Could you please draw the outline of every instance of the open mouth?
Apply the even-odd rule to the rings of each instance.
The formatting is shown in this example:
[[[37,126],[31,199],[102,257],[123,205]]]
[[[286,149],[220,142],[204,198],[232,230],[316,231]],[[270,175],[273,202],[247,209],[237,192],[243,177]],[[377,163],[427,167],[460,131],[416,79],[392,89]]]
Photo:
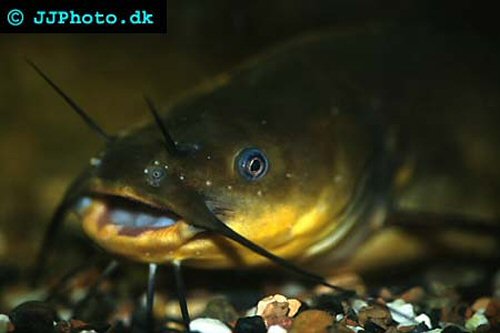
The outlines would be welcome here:
[[[179,221],[181,217],[168,209],[131,198],[115,195],[96,194],[91,196],[86,196],[79,199],[75,207],[77,213],[83,215],[87,208],[94,204],[99,203],[103,210],[100,215],[99,224],[101,225],[111,224],[125,228],[140,229],[153,229],[166,228],[172,226]]]
[[[74,210],[80,218],[84,232],[95,242],[108,252],[142,262],[168,262],[178,257],[178,249],[194,235],[188,225],[183,222],[183,218],[161,203],[126,188],[107,189],[96,191],[91,191],[78,199],[74,206]]]

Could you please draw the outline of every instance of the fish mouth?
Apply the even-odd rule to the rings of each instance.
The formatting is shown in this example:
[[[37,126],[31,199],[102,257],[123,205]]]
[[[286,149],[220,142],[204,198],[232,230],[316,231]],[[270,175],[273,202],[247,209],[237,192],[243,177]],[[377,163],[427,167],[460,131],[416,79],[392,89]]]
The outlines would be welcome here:
[[[163,263],[182,258],[179,249],[192,238],[196,231],[184,220],[182,216],[154,198],[136,192],[129,188],[110,189],[100,190],[87,192],[75,202],[74,210],[81,219],[83,229],[88,236],[102,248],[111,253],[131,259],[135,261]]]
[[[76,204],[76,209],[77,213],[84,214],[87,209],[93,205],[100,205],[102,210],[98,222],[101,227],[108,224],[120,227],[122,231],[142,230],[166,228],[170,227],[182,220],[181,216],[173,211],[165,207],[149,201],[139,200],[133,197],[116,194],[110,194],[96,193],[88,196],[81,197]]]

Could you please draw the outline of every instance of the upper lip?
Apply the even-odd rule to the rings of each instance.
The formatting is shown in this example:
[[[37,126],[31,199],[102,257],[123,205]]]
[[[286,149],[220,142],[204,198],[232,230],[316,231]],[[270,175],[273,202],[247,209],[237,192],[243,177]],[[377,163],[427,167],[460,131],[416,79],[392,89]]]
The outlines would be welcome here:
[[[178,220],[182,218],[172,210],[164,206],[152,202],[141,200],[131,197],[123,196],[114,194],[114,195],[98,193],[92,196],[96,198],[100,198],[110,201],[115,201],[115,203],[126,205],[128,202],[130,206],[137,206],[146,210],[150,210],[164,213],[173,216]]]
[[[115,212],[120,210],[132,214],[136,214],[135,217],[139,216],[140,213],[143,216],[148,216],[152,218],[156,217],[160,218],[163,217],[168,218],[176,222],[182,219],[180,215],[166,205],[156,200],[153,200],[129,188],[100,188],[96,189],[93,189],[87,192],[87,196],[95,200],[99,200],[104,202],[107,208],[108,213]],[[133,215],[127,216],[127,220],[134,219]],[[118,222],[113,220],[110,215],[108,215],[110,222]],[[132,226],[125,223],[125,226]]]

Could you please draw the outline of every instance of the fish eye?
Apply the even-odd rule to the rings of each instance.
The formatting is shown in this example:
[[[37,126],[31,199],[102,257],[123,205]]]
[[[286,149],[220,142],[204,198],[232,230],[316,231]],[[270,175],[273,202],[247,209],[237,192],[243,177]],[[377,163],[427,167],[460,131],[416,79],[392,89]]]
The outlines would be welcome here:
[[[246,148],[239,153],[236,159],[236,166],[238,169],[241,176],[248,180],[254,181],[259,179],[263,177],[267,172],[269,167],[269,163],[268,159],[262,150],[255,148]]]

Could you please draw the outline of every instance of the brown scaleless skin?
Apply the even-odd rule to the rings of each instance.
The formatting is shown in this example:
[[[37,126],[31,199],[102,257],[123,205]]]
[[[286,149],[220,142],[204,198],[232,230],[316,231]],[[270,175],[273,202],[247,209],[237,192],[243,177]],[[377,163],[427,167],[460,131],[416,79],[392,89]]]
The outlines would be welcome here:
[[[486,174],[480,167],[500,164],[495,153],[497,136],[490,132],[489,109],[500,106],[498,68],[488,61],[487,47],[476,40],[473,53],[463,46],[469,44],[452,39],[447,44],[439,37],[420,34],[401,36],[389,30],[358,30],[312,34],[283,45],[220,77],[173,104],[160,120],[178,144],[172,149],[166,149],[164,138],[156,123],[140,125],[109,140],[97,163],[89,167],[70,195],[81,197],[77,210],[81,216],[84,230],[99,245],[111,253],[145,263],[167,263],[175,261],[206,268],[259,266],[270,263],[267,259],[219,234],[220,226],[227,227],[277,256],[322,271],[327,263],[335,263],[337,268],[368,269],[374,264],[388,265],[420,258],[442,248],[456,254],[473,253],[488,257],[498,252],[498,239],[490,232],[473,235],[456,228],[425,219],[422,230],[435,229],[420,233],[387,226],[386,221],[395,214],[422,212],[479,216],[479,220],[494,221],[499,212],[497,201],[500,197],[499,170],[490,168]],[[474,165],[468,165],[466,157],[473,153],[467,138],[482,129],[483,154],[475,156]],[[258,161],[251,170],[244,154],[251,150]],[[453,118],[455,123],[441,130],[435,126]],[[450,161],[444,167],[438,158],[444,153]],[[488,100],[488,104],[471,103],[478,100]],[[498,228],[498,218],[489,228]],[[433,150],[428,149],[428,140],[432,140]],[[436,211],[436,207],[448,207],[445,211]],[[464,154],[449,153],[458,150]]]

